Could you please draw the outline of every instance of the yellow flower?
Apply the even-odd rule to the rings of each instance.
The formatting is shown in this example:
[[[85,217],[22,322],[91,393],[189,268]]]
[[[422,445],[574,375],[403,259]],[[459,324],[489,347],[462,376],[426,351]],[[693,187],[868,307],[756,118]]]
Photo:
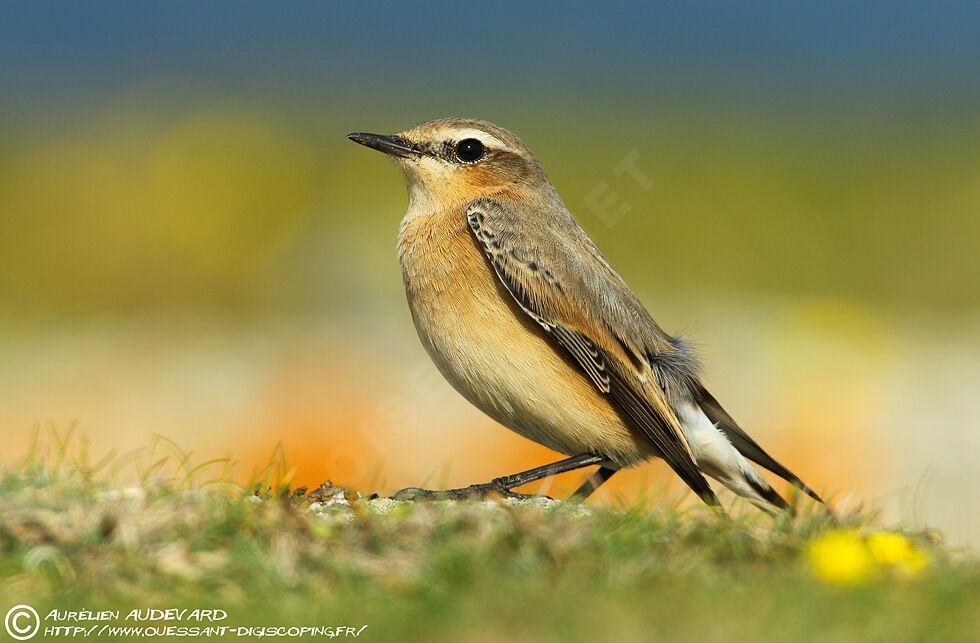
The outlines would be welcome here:
[[[928,555],[902,534],[891,532],[879,532],[870,535],[867,540],[867,546],[875,560],[882,565],[895,568],[909,576],[914,576],[920,573],[926,566],[928,562]]]
[[[875,562],[860,535],[852,531],[837,530],[825,533],[811,543],[808,550],[808,558],[814,574],[824,582],[840,585],[852,585],[861,583],[871,578],[875,571]]]

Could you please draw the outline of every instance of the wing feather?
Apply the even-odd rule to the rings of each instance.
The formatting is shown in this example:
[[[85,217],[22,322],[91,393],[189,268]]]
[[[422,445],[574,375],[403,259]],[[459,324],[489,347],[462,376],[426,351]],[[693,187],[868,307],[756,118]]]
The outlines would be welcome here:
[[[519,225],[516,213],[496,200],[479,199],[466,208],[467,223],[477,242],[482,246],[497,277],[523,311],[536,321],[553,341],[572,358],[600,392],[606,396],[628,424],[648,439],[668,464],[704,501],[714,505],[718,501],[696,464],[677,419],[660,384],[645,382],[653,374],[645,357],[669,345],[669,337],[660,329],[563,207],[558,213],[560,229],[555,228],[556,219],[543,218],[542,225]],[[645,365],[645,372],[637,372],[637,364]]]
[[[709,419],[713,423],[721,430],[732,444],[742,455],[777,475],[797,487],[818,502],[824,503],[819,494],[806,484],[795,474],[777,461],[769,454],[750,436],[742,429],[713,396],[704,386],[699,386],[696,392],[696,399],[701,409]]]

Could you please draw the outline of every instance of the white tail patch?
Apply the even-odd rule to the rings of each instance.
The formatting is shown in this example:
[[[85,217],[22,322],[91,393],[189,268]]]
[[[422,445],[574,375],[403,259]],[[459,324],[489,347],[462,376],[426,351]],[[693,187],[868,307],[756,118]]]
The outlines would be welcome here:
[[[675,409],[697,465],[703,472],[718,481],[738,495],[764,504],[764,500],[748,481],[750,480],[765,489],[768,485],[755,469],[735,448],[718,428],[709,419],[700,408],[689,402],[684,402]]]

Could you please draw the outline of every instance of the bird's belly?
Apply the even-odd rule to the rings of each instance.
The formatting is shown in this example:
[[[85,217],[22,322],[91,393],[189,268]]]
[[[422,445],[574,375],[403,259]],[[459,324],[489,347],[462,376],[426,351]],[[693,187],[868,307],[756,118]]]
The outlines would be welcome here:
[[[593,453],[608,455],[624,467],[652,455],[647,444],[635,437],[609,403],[564,355],[557,353],[540,327],[516,306],[474,247],[469,257],[465,247],[453,256],[429,257],[424,270],[411,263],[411,257],[402,257],[408,300],[420,339],[438,368],[454,388],[491,418],[526,437],[565,454]]]

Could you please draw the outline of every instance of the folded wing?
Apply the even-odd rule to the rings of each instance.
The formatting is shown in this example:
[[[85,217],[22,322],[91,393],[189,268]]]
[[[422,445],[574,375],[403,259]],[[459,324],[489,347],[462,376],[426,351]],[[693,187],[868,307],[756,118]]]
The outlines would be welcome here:
[[[670,338],[659,327],[566,211],[550,207],[546,217],[534,212],[520,212],[495,200],[479,199],[466,208],[467,223],[477,243],[483,248],[498,279],[524,312],[536,321],[553,341],[556,349],[569,355],[600,392],[606,396],[631,428],[646,438],[687,485],[709,504],[717,504],[717,499],[698,468],[663,385],[652,371],[648,357],[670,346]]]

